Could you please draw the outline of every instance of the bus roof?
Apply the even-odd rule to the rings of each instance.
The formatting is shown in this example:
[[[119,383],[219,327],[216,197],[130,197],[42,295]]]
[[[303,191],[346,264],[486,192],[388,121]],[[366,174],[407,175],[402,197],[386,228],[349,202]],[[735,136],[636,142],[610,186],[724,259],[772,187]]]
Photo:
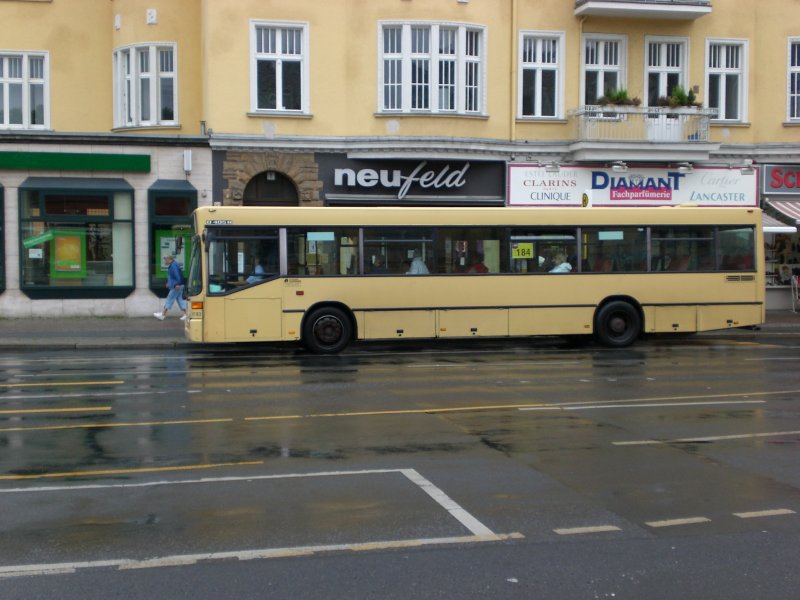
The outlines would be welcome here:
[[[202,229],[210,225],[237,226],[467,226],[586,225],[680,225],[687,224],[730,225],[761,223],[761,210],[754,207],[695,207],[691,206],[556,208],[502,207],[495,208],[479,207],[259,207],[214,206],[197,208],[195,212],[197,227]]]

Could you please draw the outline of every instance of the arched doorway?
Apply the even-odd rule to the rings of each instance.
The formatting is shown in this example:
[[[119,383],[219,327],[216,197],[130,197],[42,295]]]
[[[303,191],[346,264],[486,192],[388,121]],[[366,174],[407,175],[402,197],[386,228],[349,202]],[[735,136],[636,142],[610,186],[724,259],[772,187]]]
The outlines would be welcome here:
[[[252,178],[245,187],[242,199],[242,206],[298,206],[299,202],[297,190],[293,181],[279,172],[270,170],[262,172]]]

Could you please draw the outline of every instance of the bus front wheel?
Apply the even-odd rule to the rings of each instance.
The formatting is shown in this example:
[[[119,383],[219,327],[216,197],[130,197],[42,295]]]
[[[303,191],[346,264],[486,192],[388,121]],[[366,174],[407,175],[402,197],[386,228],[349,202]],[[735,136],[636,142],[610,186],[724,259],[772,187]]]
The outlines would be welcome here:
[[[597,313],[595,319],[595,336],[598,341],[605,346],[618,348],[627,347],[635,341],[641,332],[641,319],[637,309],[627,302],[619,300],[610,302],[602,307]]]
[[[312,352],[320,354],[331,354],[341,352],[349,343],[352,336],[352,327],[350,319],[342,310],[334,307],[324,307],[315,310],[308,316],[304,324],[303,333],[303,342]]]

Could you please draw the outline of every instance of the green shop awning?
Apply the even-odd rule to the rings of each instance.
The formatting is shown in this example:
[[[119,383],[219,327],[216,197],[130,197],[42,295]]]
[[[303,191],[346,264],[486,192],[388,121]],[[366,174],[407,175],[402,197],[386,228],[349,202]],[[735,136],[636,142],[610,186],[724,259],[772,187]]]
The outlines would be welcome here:
[[[52,177],[28,177],[19,187],[20,190],[37,190],[62,191],[66,190],[70,191],[77,190],[105,192],[133,191],[133,187],[128,182],[123,179],[118,178]]]
[[[148,191],[155,192],[171,192],[196,193],[196,188],[189,182],[185,180],[157,179],[148,189]]]

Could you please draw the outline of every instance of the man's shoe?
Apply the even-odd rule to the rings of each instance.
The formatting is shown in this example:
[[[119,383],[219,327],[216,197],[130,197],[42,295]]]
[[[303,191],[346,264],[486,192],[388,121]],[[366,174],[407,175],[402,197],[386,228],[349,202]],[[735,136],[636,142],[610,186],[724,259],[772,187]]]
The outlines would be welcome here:
[[[180,317],[181,322],[182,321],[183,321],[187,320],[188,316],[185,314]]]
[[[163,320],[162,321],[166,318],[165,317],[162,312],[155,312],[154,314],[153,312],[153,316],[159,320]]]

